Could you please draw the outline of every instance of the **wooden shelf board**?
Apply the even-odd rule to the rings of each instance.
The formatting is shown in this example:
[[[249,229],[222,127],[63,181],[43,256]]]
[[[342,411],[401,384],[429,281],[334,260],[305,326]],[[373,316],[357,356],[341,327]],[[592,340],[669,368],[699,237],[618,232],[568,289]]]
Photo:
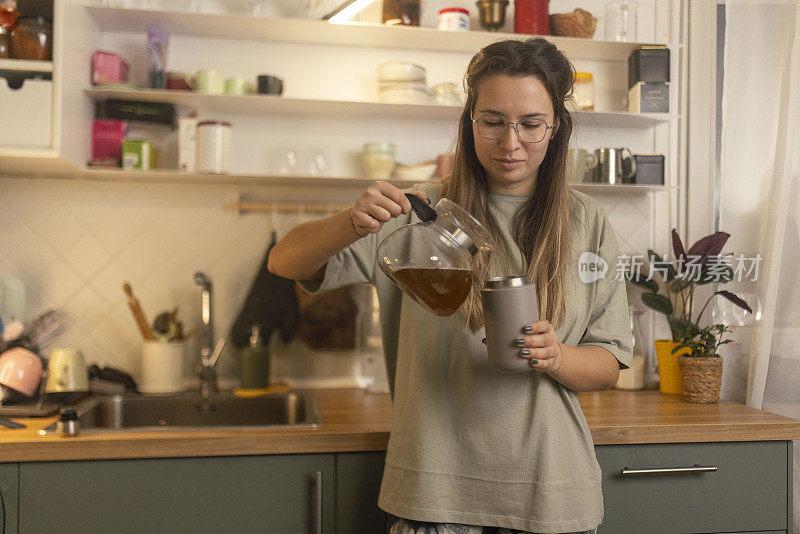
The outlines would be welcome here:
[[[376,102],[307,99],[268,95],[225,95],[203,94],[185,91],[141,89],[133,91],[113,89],[92,88],[83,90],[92,100],[114,99],[162,102],[199,109],[250,114],[257,112],[315,117],[326,116],[345,116],[407,118],[439,120],[457,120],[462,110],[461,106],[454,106],[434,104],[399,104]],[[589,126],[648,127],[667,121],[678,116],[659,113],[645,113],[639,114],[623,112],[579,111],[573,113],[577,124]]]
[[[46,72],[51,73],[53,70],[53,65],[52,61],[18,60],[20,59],[0,59],[0,70],[12,71],[35,72]]]
[[[160,169],[149,171],[127,171],[116,168],[89,168],[81,171],[79,177],[85,179],[105,181],[132,181],[142,183],[181,183],[231,185],[311,187],[328,187],[364,189],[376,180],[368,177],[341,177],[285,175],[224,174],[220,175],[178,172],[174,170]],[[612,185],[608,184],[570,184],[571,187],[589,194],[645,194],[658,191],[667,191],[670,187],[629,184]],[[409,188],[425,180],[404,180],[392,179],[388,181],[400,188]]]
[[[448,32],[426,27],[389,27],[379,24],[364,23],[334,24],[325,21],[281,18],[264,18],[241,15],[230,15],[139,9],[126,9],[97,6],[86,7],[102,31],[143,32],[152,24],[157,23],[171,34],[178,35],[264,41],[275,41],[308,44],[472,53],[494,41],[507,38],[526,39],[534,36],[506,33],[492,33],[484,31]],[[546,36],[572,59],[626,61],[631,52],[645,43],[612,42],[588,39]]]

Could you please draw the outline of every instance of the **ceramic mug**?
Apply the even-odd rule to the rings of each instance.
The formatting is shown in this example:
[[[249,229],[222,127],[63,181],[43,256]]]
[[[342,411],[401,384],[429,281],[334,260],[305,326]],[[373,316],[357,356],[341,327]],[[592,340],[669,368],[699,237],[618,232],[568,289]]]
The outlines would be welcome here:
[[[88,372],[85,360],[80,350],[72,348],[54,348],[50,354],[47,377],[45,384],[46,393],[77,392],[89,391]]]
[[[283,80],[273,75],[260,75],[257,77],[258,83],[258,93],[263,94],[281,95],[283,91]]]
[[[591,176],[587,176],[587,172],[596,166],[596,157],[585,149],[575,148],[569,148],[567,162],[567,181],[570,183],[581,183],[585,181],[590,181]]]
[[[243,77],[233,77],[235,78],[230,78],[225,81],[224,92],[229,95],[243,95],[252,93],[254,89],[253,83]]]
[[[224,94],[224,80],[219,72],[213,68],[199,70],[195,75],[194,78],[195,91],[199,93],[212,94]]]
[[[42,363],[40,358],[32,352],[20,347],[16,347],[5,352],[0,355],[0,384],[29,396],[33,396],[38,389],[42,375]]]

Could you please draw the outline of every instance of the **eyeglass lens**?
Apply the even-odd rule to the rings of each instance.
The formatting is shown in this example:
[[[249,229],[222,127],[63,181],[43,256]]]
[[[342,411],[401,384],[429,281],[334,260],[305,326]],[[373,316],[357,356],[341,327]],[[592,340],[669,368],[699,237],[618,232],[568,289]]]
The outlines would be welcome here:
[[[492,140],[496,140],[504,136],[511,123],[502,117],[491,115],[484,115],[477,120],[479,136]],[[516,128],[520,138],[523,142],[534,143],[542,141],[548,128],[546,122],[542,120],[533,118],[520,120]]]

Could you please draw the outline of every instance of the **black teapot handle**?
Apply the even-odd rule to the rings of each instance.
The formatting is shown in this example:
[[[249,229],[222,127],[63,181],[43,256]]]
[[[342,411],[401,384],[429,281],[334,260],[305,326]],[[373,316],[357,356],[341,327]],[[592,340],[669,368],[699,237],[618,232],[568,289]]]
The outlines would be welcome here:
[[[436,220],[437,216],[437,212],[416,195],[411,193],[406,193],[405,195],[409,200],[413,210],[420,219],[424,222],[432,222]]]

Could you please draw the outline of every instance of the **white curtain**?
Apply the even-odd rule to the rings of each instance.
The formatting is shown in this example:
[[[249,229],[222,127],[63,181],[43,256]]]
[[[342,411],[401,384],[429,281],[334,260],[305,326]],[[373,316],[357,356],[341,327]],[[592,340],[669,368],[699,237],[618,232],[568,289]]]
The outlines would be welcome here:
[[[800,11],[797,0],[727,0],[726,17],[721,149],[721,206],[720,229],[732,233],[731,245],[737,250],[751,256],[759,254],[763,257],[756,280],[740,284],[752,297],[751,306],[760,308],[744,337],[743,351],[750,354],[747,376],[746,402],[750,406],[800,420],[800,278],[797,273],[800,262],[800,67]],[[800,442],[794,442],[794,531],[800,531]]]

